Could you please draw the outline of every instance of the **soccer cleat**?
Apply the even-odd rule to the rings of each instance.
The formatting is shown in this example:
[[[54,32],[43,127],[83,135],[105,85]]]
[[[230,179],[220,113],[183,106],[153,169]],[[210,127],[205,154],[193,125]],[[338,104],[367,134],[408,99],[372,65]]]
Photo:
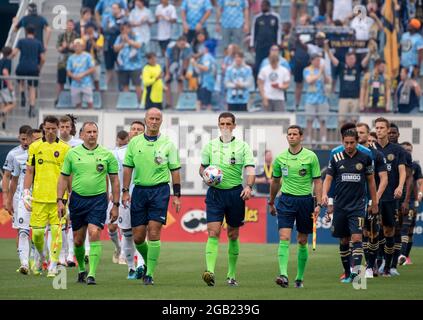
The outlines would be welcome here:
[[[137,276],[137,272],[135,270],[131,269],[130,269],[128,273],[127,279],[130,280],[134,280],[138,279]]]
[[[34,275],[39,276],[37,275],[42,275],[43,269],[42,265],[44,265],[39,261],[35,261],[31,269],[31,270],[33,274]]]
[[[205,271],[202,276],[202,278],[207,285],[210,286],[214,286],[215,284],[215,277],[214,273],[207,271]]]
[[[68,260],[66,263],[67,267],[75,267],[76,265],[74,261],[72,261]]]
[[[391,277],[390,271],[388,269],[386,272],[385,270],[382,274],[382,277]]]
[[[114,253],[112,257],[112,261],[114,264],[118,264],[119,263],[120,251],[120,250],[115,249]]]
[[[228,286],[230,286],[234,287],[238,286],[238,282],[233,278],[227,278],[226,281]]]
[[[398,264],[401,266],[405,265],[406,261],[407,261],[407,257],[403,255],[400,255],[398,259]]]
[[[393,276],[399,276],[400,274],[397,270],[396,268],[390,268],[390,274]]]
[[[341,283],[352,283],[354,279],[354,278],[358,275],[354,273],[350,273],[350,275],[342,280],[341,279]]]
[[[385,260],[382,260],[382,262],[379,266],[379,274],[380,274],[384,273],[385,265]]]
[[[414,263],[412,262],[410,257],[407,257],[406,260],[406,265],[411,265]]]
[[[18,272],[24,275],[27,275],[29,273],[29,269],[28,266],[25,266],[23,265],[19,267]]]
[[[284,288],[288,288],[289,284],[289,282],[288,277],[284,275],[281,275],[277,277],[275,281],[277,285],[279,285]]]
[[[49,278],[53,278],[58,274],[57,267],[55,266],[51,266],[53,267],[49,268],[47,276]]]
[[[147,270],[146,265],[142,265],[144,266],[138,266],[135,272],[136,272],[136,279],[142,279],[145,275]]]
[[[96,282],[94,277],[92,276],[88,276],[86,280],[87,285],[96,285]]]
[[[146,285],[154,285],[154,282],[152,277],[147,275],[145,276],[144,276],[143,280],[143,284]]]
[[[342,280],[346,278],[346,274],[344,273],[340,275],[339,279]]]
[[[87,272],[85,271],[81,272],[79,272],[78,275],[77,283],[86,283],[87,281]]]
[[[304,288],[304,284],[303,280],[295,280],[295,288]]]
[[[125,257],[121,256],[119,258],[118,264],[121,265],[125,265],[127,264],[126,259]]]
[[[48,265],[47,261],[43,261],[42,266],[42,270],[44,271],[48,270]]]
[[[365,278],[368,279],[374,278],[373,269],[371,268],[366,268],[365,274]]]

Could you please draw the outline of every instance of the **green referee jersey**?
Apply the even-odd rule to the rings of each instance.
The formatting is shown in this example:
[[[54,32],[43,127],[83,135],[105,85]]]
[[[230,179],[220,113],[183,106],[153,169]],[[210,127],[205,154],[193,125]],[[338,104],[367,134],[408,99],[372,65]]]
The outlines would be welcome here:
[[[223,173],[223,177],[222,182],[215,188],[222,189],[229,189],[242,184],[242,171],[244,167],[250,166],[255,167],[255,163],[252,151],[249,145],[245,141],[238,140],[234,137],[230,143],[223,143],[221,139],[219,138],[211,140],[202,150],[202,165],[205,167],[212,165],[219,167]]]
[[[68,176],[72,175],[72,191],[73,191],[82,196],[92,196],[101,194],[107,192],[107,181],[106,176],[109,174],[118,174],[118,162],[111,152],[107,149],[99,145],[95,149],[91,150],[88,149],[82,144],[71,149],[66,155],[62,169],[62,174]]]
[[[123,166],[134,168],[133,181],[135,185],[146,186],[154,186],[163,183],[170,183],[170,171],[178,170],[181,167],[178,152],[175,146],[167,136],[160,135],[156,141],[150,141],[142,134],[131,139],[127,149],[124,161]]]
[[[279,154],[274,161],[273,166],[273,177],[282,179],[281,193],[301,196],[312,194],[312,180],[321,177],[320,166],[317,156],[314,152],[303,147],[298,154],[292,154],[289,149],[288,149]]]

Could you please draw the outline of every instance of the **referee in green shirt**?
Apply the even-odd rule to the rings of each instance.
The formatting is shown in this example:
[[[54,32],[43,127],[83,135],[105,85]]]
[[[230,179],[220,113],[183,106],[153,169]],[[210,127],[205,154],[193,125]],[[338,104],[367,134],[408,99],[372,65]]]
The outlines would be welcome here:
[[[124,168],[122,195],[123,205],[127,207],[130,202],[131,223],[135,245],[147,265],[144,269],[143,281],[145,285],[152,285],[154,272],[159,258],[161,244],[160,237],[162,225],[166,225],[167,212],[170,195],[169,181],[172,175],[173,191],[173,203],[178,213],[180,209],[181,186],[179,154],[175,146],[168,137],[161,134],[160,129],[163,120],[161,111],[156,108],[151,108],[146,112],[145,119],[146,130],[144,134],[132,138],[128,146],[123,164]],[[134,171],[133,179],[134,187],[131,198],[129,194],[129,188]],[[148,244],[145,237],[148,236]]]
[[[113,208],[111,212],[111,222],[115,221],[118,217],[119,195],[118,162],[109,150],[97,144],[98,134],[97,124],[93,122],[85,122],[82,127],[83,144],[73,148],[68,152],[65,158],[58,184],[57,198],[59,217],[65,212],[65,205],[63,197],[70,184],[72,192],[70,197],[69,206],[70,218],[74,236],[74,250],[79,269],[78,282],[90,285],[95,285],[96,270],[101,258],[102,250],[102,245],[100,241],[100,235],[106,220],[108,203],[107,188],[107,176],[109,177],[112,188],[113,200]],[[85,250],[84,243],[88,231],[90,245],[89,266],[88,278],[85,266]]]
[[[303,129],[296,125],[291,125],[287,131],[287,140],[289,144],[289,148],[278,155],[273,164],[273,174],[271,183],[269,204],[271,214],[275,216],[277,211],[279,234],[280,239],[278,252],[280,275],[276,279],[276,283],[285,288],[289,286],[287,269],[288,265],[289,251],[289,245],[291,238],[291,233],[295,221],[298,234],[297,238],[298,244],[298,269],[294,287],[303,288],[303,280],[304,272],[308,256],[308,248],[307,246],[308,234],[312,233],[313,223],[313,214],[316,218],[320,214],[322,195],[322,185],[319,161],[315,153],[307,149],[302,147],[303,135]],[[312,185],[314,185],[314,190],[317,200],[317,206],[314,207],[312,192]],[[279,190],[282,192],[275,208],[274,200]]]
[[[207,192],[206,203],[208,238],[206,249],[206,261],[207,269],[203,275],[203,280],[210,286],[215,286],[215,277],[214,273],[217,257],[219,238],[224,217],[227,223],[228,243],[228,263],[227,284],[230,286],[237,286],[236,276],[236,266],[239,253],[239,227],[244,224],[245,212],[245,200],[251,199],[252,188],[255,181],[255,163],[252,151],[250,147],[246,142],[237,139],[231,134],[236,127],[235,116],[231,113],[225,112],[219,115],[218,124],[221,134],[219,138],[210,141],[203,149],[200,170],[201,177],[204,171],[208,166],[213,165],[219,167],[223,173],[223,179],[221,183],[215,186],[210,186]],[[246,168],[247,180],[244,187],[242,186],[243,178],[242,176],[244,167]]]

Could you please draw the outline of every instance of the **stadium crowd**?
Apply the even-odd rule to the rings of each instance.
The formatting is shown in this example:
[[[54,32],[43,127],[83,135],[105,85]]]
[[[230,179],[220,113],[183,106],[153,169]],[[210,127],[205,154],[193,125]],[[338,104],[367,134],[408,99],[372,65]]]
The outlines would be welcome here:
[[[147,109],[151,107],[175,109],[181,94],[186,91],[194,91],[197,95],[197,110],[212,110],[247,111],[252,108],[256,94],[260,96],[261,109],[267,111],[305,110],[308,114],[317,115],[336,110],[342,126],[347,114],[393,112],[410,113],[419,109],[421,92],[423,45],[422,29],[423,13],[422,5],[417,1],[392,1],[391,8],[383,1],[370,0],[356,1],[351,0],[319,1],[291,1],[291,7],[283,6],[279,1],[257,0],[189,0],[177,1],[161,0],[152,11],[149,7],[152,1],[101,0],[97,1],[83,1],[79,21],[68,20],[65,31],[56,39],[56,47],[61,56],[57,65],[57,87],[56,105],[67,82],[70,86],[73,107],[79,107],[84,101],[92,108],[94,91],[99,91],[102,71],[106,70],[106,83],[110,86],[117,75],[117,92],[135,91],[139,102]],[[14,23],[14,29],[25,28],[26,37],[18,41],[16,48],[4,47],[0,66],[3,77],[11,74],[11,60],[20,52],[15,75],[38,77],[42,71],[51,31],[50,23],[38,13],[36,5],[31,2],[27,15]],[[21,106],[29,105],[28,116],[35,116],[37,80],[29,80],[29,99],[21,86],[16,91],[12,81],[0,81],[2,119],[16,104],[15,92],[19,90]],[[325,117],[320,115],[319,120],[325,138]],[[286,14],[283,10],[290,10],[291,20],[282,22]],[[290,87],[296,87],[293,99],[288,96]],[[152,37],[153,24],[157,24],[156,36]],[[277,2],[280,12],[273,10]],[[312,122],[308,117],[308,132]]]

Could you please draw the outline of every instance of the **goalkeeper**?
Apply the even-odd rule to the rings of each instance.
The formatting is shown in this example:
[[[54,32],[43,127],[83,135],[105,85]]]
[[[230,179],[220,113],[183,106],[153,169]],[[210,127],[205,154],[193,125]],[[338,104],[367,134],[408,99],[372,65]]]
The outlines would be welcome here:
[[[228,252],[228,263],[227,284],[230,286],[237,286],[236,275],[236,268],[239,252],[239,227],[244,224],[245,210],[245,201],[251,198],[252,189],[255,179],[255,164],[252,152],[250,146],[245,142],[234,137],[232,133],[236,126],[235,117],[232,113],[226,112],[219,115],[218,124],[220,130],[221,136],[209,142],[202,151],[202,160],[200,168],[200,175],[202,176],[205,169],[211,165],[219,167],[223,173],[223,179],[221,183],[210,187],[207,192],[206,203],[208,238],[206,249],[206,262],[207,268],[203,275],[203,279],[208,286],[215,286],[215,275],[214,275],[218,249],[218,242],[224,217],[226,220],[229,245]],[[244,188],[242,185],[242,178],[243,168],[246,168],[247,180]]]
[[[54,277],[57,273],[57,264],[62,244],[62,235],[59,229],[59,218],[57,214],[57,185],[64,159],[70,147],[58,138],[59,120],[53,116],[47,116],[43,123],[44,137],[30,145],[28,153],[27,168],[24,183],[24,204],[27,210],[32,211],[30,221],[30,225],[32,228],[32,240],[39,254],[33,268],[33,273],[38,276],[42,271],[42,262],[44,258],[43,250],[44,246],[44,235],[47,224],[50,224],[52,235],[50,248],[54,247],[53,243],[57,241],[58,246],[53,250],[50,251],[50,263],[47,277]],[[32,197],[30,190],[32,185]]]

